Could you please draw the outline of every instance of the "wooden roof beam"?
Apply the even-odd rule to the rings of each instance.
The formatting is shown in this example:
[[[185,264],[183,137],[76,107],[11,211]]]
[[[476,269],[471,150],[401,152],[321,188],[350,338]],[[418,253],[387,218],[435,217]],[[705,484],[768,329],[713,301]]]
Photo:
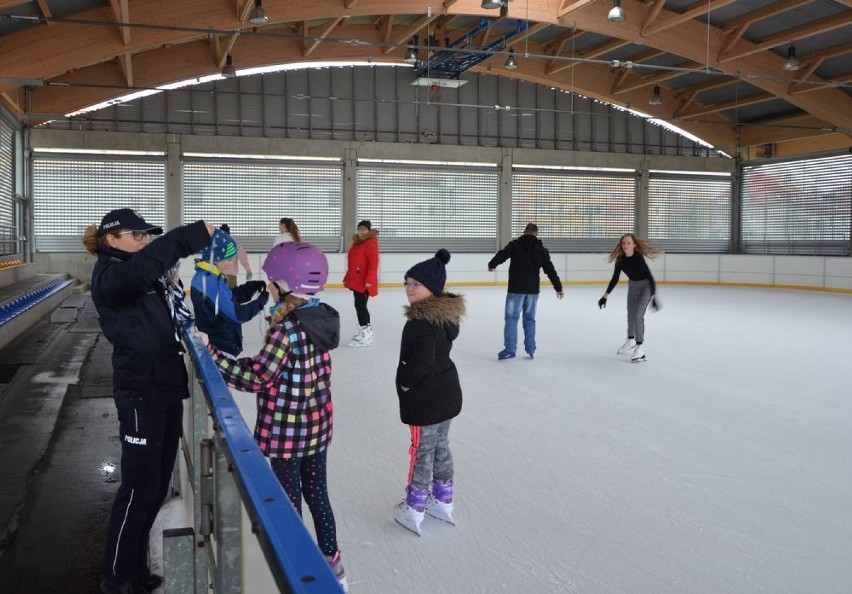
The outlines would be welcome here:
[[[686,111],[688,107],[698,96],[702,92],[738,83],[737,79],[729,78],[725,77],[688,87],[685,87],[675,92],[675,95],[681,99],[681,106],[675,111],[674,116],[679,116]]]
[[[341,15],[332,19],[322,28],[318,34],[314,35],[305,35],[311,39],[305,39],[303,45],[303,56],[308,57],[330,34],[344,19]],[[307,22],[305,22],[306,31],[307,29]]]
[[[649,26],[643,28],[641,34],[644,36],[652,36],[686,22],[702,16],[712,11],[733,3],[737,0],[710,0],[706,2],[697,3],[693,8],[679,14],[671,14],[673,16],[656,19],[657,22]]]
[[[128,0],[109,0],[110,6],[117,22],[122,23],[127,23],[130,21],[129,14]],[[129,27],[120,27],[119,29],[122,41],[125,46],[131,44],[131,32]]]
[[[792,28],[769,37],[759,42],[751,44],[747,47],[719,56],[718,61],[724,63],[755,54],[768,49],[833,30],[845,27],[852,24],[852,12],[849,12],[797,27]]]
[[[401,33],[397,33],[396,37],[391,39],[388,46],[384,47],[383,54],[389,54],[396,50],[401,46],[408,43],[408,40],[414,35],[419,33],[436,19],[440,16],[432,13],[432,16],[424,16],[419,18],[409,27]],[[426,37],[428,38],[428,33]]]
[[[630,83],[620,85],[619,87],[613,88],[612,93],[614,95],[622,94],[658,84],[660,82],[673,79],[683,75],[682,71],[662,71],[654,75],[641,78],[633,76],[635,80]],[[678,67],[681,68],[692,68],[699,67],[702,65],[694,62],[690,62]],[[631,74],[627,70],[626,74]],[[626,76],[623,81],[627,80]]]
[[[561,0],[559,9],[557,11],[556,18],[561,19],[567,15],[578,10],[595,1],[596,0]]]
[[[52,14],[48,4],[46,0],[38,0],[38,5],[41,12],[43,17],[45,17],[47,26],[53,24],[51,20]]]
[[[119,63],[123,73],[127,82],[128,87],[133,87],[134,85],[133,77],[132,58],[132,53],[125,53],[125,54],[118,56]]]
[[[729,39],[724,43],[719,55],[723,55],[730,51],[741,39],[751,24],[787,11],[812,3],[815,0],[782,0],[784,1],[751,12],[726,22],[723,28],[725,34],[729,35]]]
[[[814,91],[821,90],[825,88],[824,84],[817,85],[813,84],[800,84],[794,89],[791,88],[790,93],[791,95],[796,94],[796,95]],[[852,73],[848,73],[827,79],[821,79],[820,83],[828,83],[838,85],[847,85],[852,83]]]
[[[699,107],[690,111],[682,113],[680,117],[688,119],[738,108],[741,107],[763,103],[777,99],[775,95],[771,93],[764,92],[755,94],[748,97],[742,98],[736,100]]]
[[[825,60],[852,53],[852,41],[848,43],[826,49],[821,51],[808,54],[804,57],[807,68],[802,72],[798,74],[798,79],[792,82],[787,91],[792,94],[806,91],[803,87],[808,87],[813,88],[818,86],[813,84],[808,84],[804,81],[822,82],[818,77],[811,78],[819,67]]]
[[[577,57],[581,58],[590,59],[603,55],[632,43],[630,40],[614,39],[580,53]],[[573,67],[580,62],[576,61],[559,60],[552,60],[546,71],[548,76]],[[554,62],[559,62],[559,64],[554,64]]]

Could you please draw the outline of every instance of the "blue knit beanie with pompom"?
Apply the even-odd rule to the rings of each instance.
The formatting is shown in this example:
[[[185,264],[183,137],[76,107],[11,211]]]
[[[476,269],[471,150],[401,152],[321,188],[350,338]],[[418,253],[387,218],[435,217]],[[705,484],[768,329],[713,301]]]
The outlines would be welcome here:
[[[449,251],[442,248],[435,253],[435,256],[419,263],[410,268],[405,275],[406,278],[412,278],[424,285],[435,295],[442,295],[447,278],[446,265],[450,260],[451,256]]]

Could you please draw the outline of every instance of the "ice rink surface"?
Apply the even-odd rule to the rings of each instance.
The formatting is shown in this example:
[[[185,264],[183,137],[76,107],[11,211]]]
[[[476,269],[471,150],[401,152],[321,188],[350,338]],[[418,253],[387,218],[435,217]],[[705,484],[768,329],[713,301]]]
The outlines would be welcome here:
[[[402,289],[384,289],[369,302],[376,340],[370,349],[345,346],[357,328],[350,291],[328,290],[321,297],[341,312],[342,345],[332,353],[335,436],[329,452],[329,484],[344,562],[352,594],[450,593],[587,594],[852,593],[852,295],[772,289],[662,285],[657,289],[664,310],[646,313],[646,363],[634,364],[614,353],[626,336],[626,286],[620,284],[602,312],[596,305],[604,287],[568,286],[562,302],[545,286],[539,299],[536,360],[519,357],[497,362],[502,345],[504,288],[448,288],[467,298],[468,313],[453,351],[464,389],[464,408],[450,432],[456,472],[455,527],[426,516],[420,538],[393,522],[393,506],[404,497],[410,434],[399,420],[394,378],[406,300]],[[245,324],[246,356],[255,354],[261,342],[258,320]],[[252,428],[255,398],[235,392]]]

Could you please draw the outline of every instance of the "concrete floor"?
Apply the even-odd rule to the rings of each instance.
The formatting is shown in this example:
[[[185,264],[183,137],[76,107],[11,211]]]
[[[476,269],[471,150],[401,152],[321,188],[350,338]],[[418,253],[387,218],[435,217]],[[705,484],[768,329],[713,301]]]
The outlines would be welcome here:
[[[0,592],[79,593],[98,591],[107,517],[117,485],[120,452],[117,416],[111,396],[111,384],[103,384],[104,370],[101,362],[105,340],[100,333],[90,301],[76,295],[0,352],[2,372],[0,388]]]

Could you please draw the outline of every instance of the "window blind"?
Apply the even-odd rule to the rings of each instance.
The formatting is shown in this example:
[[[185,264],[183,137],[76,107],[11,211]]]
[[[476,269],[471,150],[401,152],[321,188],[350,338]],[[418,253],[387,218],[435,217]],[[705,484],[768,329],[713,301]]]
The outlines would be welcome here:
[[[5,121],[0,118],[0,256],[17,254],[19,250],[17,239],[18,235],[16,225],[14,191],[15,167],[14,154],[14,129]]]
[[[339,251],[341,240],[343,173],[342,164],[316,164],[296,162],[209,157],[185,157],[182,165],[183,181],[183,206],[182,219],[186,222],[202,219],[218,224],[226,222],[247,251],[268,251],[278,231],[279,220],[283,217],[294,218],[303,239],[326,251]]]
[[[495,248],[497,232],[497,210],[499,178],[497,169],[471,166],[358,165],[357,190],[358,195],[357,220],[370,219],[374,227],[380,230],[381,251],[411,252],[430,251],[443,247],[453,251],[489,251]]]
[[[731,176],[686,175],[662,172],[650,172],[648,199],[649,204],[648,223],[648,234],[655,246],[668,252],[709,253],[727,253],[730,248],[731,222]]]
[[[743,168],[742,195],[743,204],[742,223],[743,250],[747,253],[818,255],[849,255],[850,221],[852,214],[852,153],[813,159],[752,165]]]
[[[541,237],[550,251],[571,252],[609,251],[621,235],[634,230],[636,181],[632,172],[623,173],[590,171],[540,172],[526,170],[513,172],[512,209],[512,230],[514,235],[519,235],[528,221],[539,225]]]
[[[148,223],[163,226],[165,219],[165,158],[161,156],[104,155],[36,152],[33,158],[33,190],[35,246],[38,251],[51,252],[84,252],[81,240],[87,226],[99,223],[105,214],[113,209],[127,207],[135,209]]]

